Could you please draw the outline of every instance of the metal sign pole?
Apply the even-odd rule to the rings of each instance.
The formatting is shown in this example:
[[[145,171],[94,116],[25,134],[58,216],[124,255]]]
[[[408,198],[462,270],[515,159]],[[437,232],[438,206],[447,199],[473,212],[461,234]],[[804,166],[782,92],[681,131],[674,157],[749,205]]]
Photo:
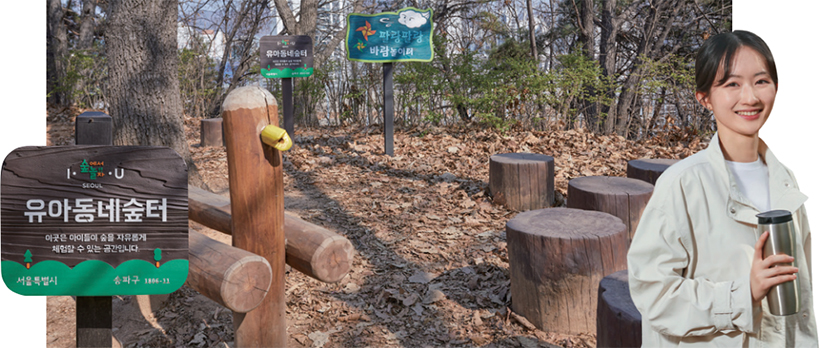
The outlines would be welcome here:
[[[76,344],[77,348],[92,347],[112,347],[112,296],[76,296]],[[75,128],[75,145],[113,145],[113,125],[111,116],[101,112],[87,112],[77,116]]]
[[[383,63],[383,71],[384,79],[383,83],[384,93],[384,144],[385,154],[392,157],[394,154],[393,147],[394,137],[393,135],[394,127],[393,123],[394,117],[393,76],[393,62]]]
[[[284,128],[288,134],[293,139],[295,139],[294,127],[293,110],[293,78],[282,78],[283,107]]]

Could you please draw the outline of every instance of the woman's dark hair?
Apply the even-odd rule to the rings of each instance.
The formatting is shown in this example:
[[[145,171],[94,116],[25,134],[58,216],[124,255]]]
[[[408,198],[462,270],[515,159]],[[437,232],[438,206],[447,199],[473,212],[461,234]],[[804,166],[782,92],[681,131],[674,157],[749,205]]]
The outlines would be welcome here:
[[[722,66],[724,67],[722,79],[718,83],[720,86],[728,80],[732,70],[732,64],[734,55],[740,47],[748,47],[759,53],[766,61],[767,68],[768,72],[776,86],[778,82],[777,72],[774,60],[770,50],[766,43],[759,36],[747,31],[737,30],[732,32],[724,33],[714,36],[707,40],[698,51],[696,58],[696,91],[700,92],[704,92],[708,95],[718,73],[718,69]]]

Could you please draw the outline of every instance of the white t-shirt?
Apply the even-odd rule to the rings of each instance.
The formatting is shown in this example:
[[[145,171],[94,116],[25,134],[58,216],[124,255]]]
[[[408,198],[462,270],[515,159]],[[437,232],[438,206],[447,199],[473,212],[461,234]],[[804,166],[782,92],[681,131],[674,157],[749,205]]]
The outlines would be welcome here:
[[[756,208],[761,212],[770,211],[769,176],[767,166],[758,155],[757,161],[751,162],[734,162],[726,160],[728,166],[735,178],[739,189],[743,196],[749,199]]]

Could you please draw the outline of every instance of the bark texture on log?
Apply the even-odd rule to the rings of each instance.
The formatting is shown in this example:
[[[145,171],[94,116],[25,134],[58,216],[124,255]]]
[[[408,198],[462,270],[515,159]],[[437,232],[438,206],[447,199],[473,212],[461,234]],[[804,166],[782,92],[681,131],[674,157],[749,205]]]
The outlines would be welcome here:
[[[654,190],[654,186],[648,183],[639,180],[619,177],[596,176],[581,177],[570,180],[568,184],[567,208],[573,208],[605,212],[620,218],[626,224],[628,231],[627,237],[630,244],[643,211]]]
[[[641,180],[654,185],[661,174],[670,166],[680,161],[676,159],[636,159],[628,162],[627,169],[627,177]]]
[[[339,282],[351,270],[355,251],[348,239],[322,227],[303,220],[289,212],[285,212],[286,263],[295,269],[318,280],[329,283]],[[206,226],[228,234],[232,233],[231,226],[230,199],[189,185],[189,218]]]
[[[266,258],[272,267],[272,279],[269,292],[259,307],[248,313],[234,313],[235,342],[237,347],[286,347],[287,341],[284,289],[285,255],[283,178],[281,152],[262,143],[260,136],[262,129],[269,125],[278,125],[278,111],[275,99],[268,91],[259,87],[250,86],[235,89],[224,99],[222,116],[227,150],[232,219],[233,245]]]
[[[257,307],[266,296],[270,287],[272,276],[270,263],[262,257],[241,249],[214,240],[196,231],[189,229],[189,272],[186,284],[206,297],[235,312],[246,313]]]
[[[626,227],[620,219],[606,213],[565,208],[550,208],[521,213],[506,224],[513,310],[522,315],[541,330],[569,334],[595,331],[598,284],[603,277],[616,271],[626,269]]]
[[[597,326],[597,347],[641,347],[642,337],[641,316],[631,299],[628,284],[628,275],[626,269],[609,275],[603,278],[600,283],[598,295]]]
[[[551,156],[529,153],[510,153],[493,155],[490,158],[489,184],[494,203],[503,205],[509,209],[523,211],[550,207],[554,200],[554,160]]]

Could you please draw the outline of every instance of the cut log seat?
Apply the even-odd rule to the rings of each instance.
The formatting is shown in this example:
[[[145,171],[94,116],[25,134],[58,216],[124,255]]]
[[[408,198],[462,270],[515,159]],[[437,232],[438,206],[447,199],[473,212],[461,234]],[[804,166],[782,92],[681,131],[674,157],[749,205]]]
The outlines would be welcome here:
[[[512,310],[526,318],[541,330],[567,334],[591,333],[595,331],[598,285],[603,276],[626,268],[626,227],[620,219],[609,214],[600,212],[565,208],[551,208],[524,212],[511,219],[506,226],[511,284]]]
[[[611,274],[603,278],[600,283],[598,295],[597,326],[597,347],[641,347],[642,339],[641,315],[635,306],[630,295],[628,284],[628,275],[626,269]]]
[[[505,153],[490,156],[489,187],[494,203],[503,205],[509,209],[521,211],[546,208],[550,207],[554,200],[554,161],[553,157],[541,154],[527,153]]]
[[[631,178],[638,179],[654,185],[661,174],[670,166],[678,162],[678,159],[638,159],[634,160],[628,161],[626,177]]]

